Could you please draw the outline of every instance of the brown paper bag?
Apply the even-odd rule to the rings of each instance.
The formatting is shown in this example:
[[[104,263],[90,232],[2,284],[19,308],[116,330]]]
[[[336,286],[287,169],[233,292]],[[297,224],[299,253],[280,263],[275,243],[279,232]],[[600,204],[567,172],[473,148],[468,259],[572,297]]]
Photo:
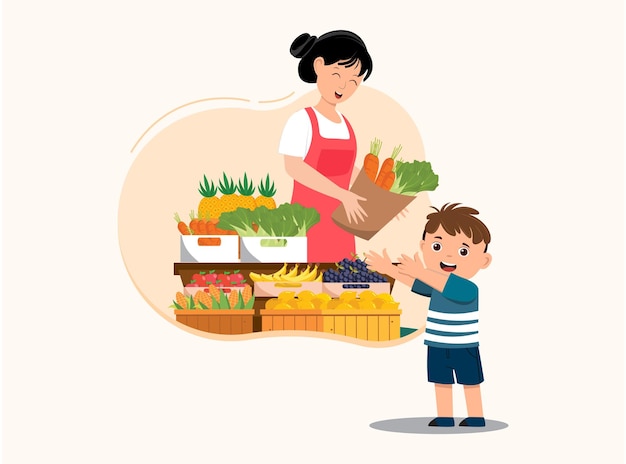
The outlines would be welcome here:
[[[383,189],[372,182],[363,170],[361,170],[350,190],[354,193],[367,199],[368,200],[360,203],[364,210],[367,216],[363,221],[349,223],[347,217],[344,207],[341,205],[334,211],[331,217],[338,226],[362,239],[369,240],[414,200],[415,196],[396,194]]]

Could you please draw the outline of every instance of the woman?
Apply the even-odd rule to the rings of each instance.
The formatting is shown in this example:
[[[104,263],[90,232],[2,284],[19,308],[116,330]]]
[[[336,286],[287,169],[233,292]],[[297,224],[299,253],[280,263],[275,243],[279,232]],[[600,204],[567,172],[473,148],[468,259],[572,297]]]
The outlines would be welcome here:
[[[300,78],[305,82],[316,83],[320,94],[320,101],[313,107],[300,110],[291,116],[284,127],[279,146],[279,153],[284,155],[286,172],[295,180],[291,202],[314,208],[320,213],[320,221],[307,232],[308,262],[336,262],[355,253],[355,237],[335,224],[330,215],[341,203],[350,222],[364,221],[366,215],[360,203],[366,199],[348,190],[359,171],[355,166],[356,152],[356,139],[351,126],[342,114],[338,112],[336,106],[351,97],[362,82],[370,76],[372,69],[372,60],[361,38],[352,32],[337,30],[315,37],[304,32],[293,41],[290,51],[293,56],[300,59],[298,70]]]

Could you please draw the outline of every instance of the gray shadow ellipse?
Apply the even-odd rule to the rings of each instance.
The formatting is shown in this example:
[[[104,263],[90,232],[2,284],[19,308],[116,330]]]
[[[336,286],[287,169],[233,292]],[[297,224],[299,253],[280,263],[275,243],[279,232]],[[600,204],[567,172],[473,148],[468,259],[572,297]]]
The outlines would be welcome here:
[[[482,433],[500,430],[508,427],[508,423],[487,419],[484,427],[470,427],[458,425],[464,418],[454,418],[455,422],[455,426],[451,427],[434,427],[427,425],[434,417],[412,417],[410,418],[400,418],[383,420],[371,423],[370,427],[378,430],[401,433],[430,434],[455,434]]]

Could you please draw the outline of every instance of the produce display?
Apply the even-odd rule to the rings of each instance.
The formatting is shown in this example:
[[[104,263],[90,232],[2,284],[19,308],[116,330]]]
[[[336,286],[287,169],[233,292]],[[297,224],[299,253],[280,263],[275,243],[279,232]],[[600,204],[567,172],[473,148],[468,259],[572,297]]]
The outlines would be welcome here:
[[[217,226],[222,229],[235,231],[240,237],[305,237],[308,230],[320,220],[319,212],[314,208],[305,207],[297,203],[284,203],[273,209],[263,206],[258,206],[253,210],[241,207],[229,212],[221,213]]]
[[[356,292],[347,290],[343,292],[337,297],[333,297],[326,293],[316,293],[306,290],[299,292],[286,290],[282,292],[275,298],[271,298],[266,301],[265,308],[269,310],[292,309],[317,309],[340,310],[397,310],[399,307],[399,302],[395,301],[389,293],[376,293],[372,291],[366,291],[362,292],[357,296]]]
[[[192,295],[185,295],[181,292],[177,292],[173,303],[170,307],[176,310],[197,309],[205,310],[220,309],[252,309],[254,304],[254,297],[251,286],[247,284],[244,285],[241,291],[232,291],[227,293],[222,289],[217,287],[216,285],[210,284],[207,292],[197,292]]]
[[[323,272],[323,282],[342,283],[379,283],[388,282],[387,278],[377,272],[369,270],[365,262],[355,255],[353,259],[345,258],[337,264],[335,268],[331,268]],[[346,284],[343,288],[350,288]]]
[[[250,279],[254,282],[322,282],[322,273],[319,272],[319,266],[309,264],[301,267],[298,263],[288,270],[286,262],[276,273],[269,274],[250,272],[249,275]]]

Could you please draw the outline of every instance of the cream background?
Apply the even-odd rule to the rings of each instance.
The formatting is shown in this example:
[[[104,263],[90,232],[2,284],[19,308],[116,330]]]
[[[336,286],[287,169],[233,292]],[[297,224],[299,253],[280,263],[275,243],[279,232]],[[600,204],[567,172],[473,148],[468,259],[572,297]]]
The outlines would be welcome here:
[[[2,329],[3,463],[248,462],[269,458],[276,462],[527,462],[532,461],[623,462],[623,236],[623,28],[624,13],[622,1],[476,1],[428,2],[369,4],[348,0],[344,3],[317,1],[306,14],[292,12],[291,2],[245,2],[225,6],[189,1],[157,5],[151,2],[3,2]],[[425,349],[420,340],[381,350],[313,338],[277,338],[230,342],[196,337],[173,326],[151,308],[134,286],[122,262],[116,222],[122,186],[139,147],[131,152],[145,128],[176,107],[201,99],[226,96],[268,101],[311,89],[299,81],[287,46],[300,32],[318,33],[340,27],[361,33],[374,57],[374,72],[366,84],[400,102],[420,130],[427,159],[437,164],[442,186],[428,195],[433,205],[457,199],[480,210],[494,235],[492,267],[476,277],[481,290],[481,347],[487,377],[483,390],[486,417],[510,424],[507,429],[481,434],[441,436],[381,432],[368,426],[377,420],[435,415],[432,387],[425,381]],[[463,395],[456,391],[455,416],[465,415]]]

